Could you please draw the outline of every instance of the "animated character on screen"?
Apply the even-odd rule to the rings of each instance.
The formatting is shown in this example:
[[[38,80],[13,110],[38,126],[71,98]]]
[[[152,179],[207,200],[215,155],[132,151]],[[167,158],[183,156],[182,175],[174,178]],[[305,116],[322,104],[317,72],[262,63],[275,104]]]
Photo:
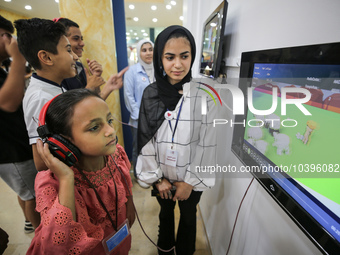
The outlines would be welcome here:
[[[266,141],[262,140],[260,140],[264,137],[263,130],[259,127],[250,127],[248,130],[248,137],[247,141],[257,149],[263,154],[267,153],[266,152],[268,143]]]
[[[283,151],[285,154],[289,154],[289,149],[290,139],[288,135],[280,133],[274,132],[273,135],[275,140],[273,144],[272,145],[276,147],[277,147],[277,155],[282,155]]]
[[[265,127],[268,128],[269,133],[272,135],[275,133],[273,132],[279,133],[280,125],[281,121],[280,117],[275,114],[271,114],[266,117],[265,118],[264,123],[265,121]]]
[[[310,143],[312,134],[315,133],[313,132],[319,128],[318,123],[312,120],[308,120],[306,126],[306,130],[304,134],[305,135],[302,135],[299,133],[296,134],[296,136],[300,141],[301,139],[303,143],[308,145]]]

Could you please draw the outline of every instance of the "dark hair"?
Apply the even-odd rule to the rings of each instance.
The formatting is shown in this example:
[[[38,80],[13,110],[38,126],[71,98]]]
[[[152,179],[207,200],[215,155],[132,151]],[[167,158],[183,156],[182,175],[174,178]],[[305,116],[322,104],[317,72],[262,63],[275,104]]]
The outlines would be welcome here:
[[[65,18],[59,18],[58,20],[57,18],[57,23],[60,23],[64,25],[66,29],[66,34],[68,31],[70,26],[71,27],[75,27],[79,28],[79,25],[75,22],[69,19]]]
[[[49,131],[53,134],[57,134],[72,138],[72,119],[74,112],[75,105],[85,99],[89,97],[97,97],[103,99],[96,92],[86,89],[77,89],[71,90],[61,94],[54,99],[49,106],[47,110],[45,118],[45,122],[48,127]]]
[[[41,69],[41,64],[39,60],[37,55],[40,50],[44,50],[49,52],[53,54],[58,54],[57,47],[61,37],[65,34],[65,28],[62,24],[53,22],[52,20],[42,19],[37,18],[27,19],[29,20],[24,19],[16,20],[14,23],[17,30],[18,40],[18,46],[20,51],[29,63],[36,69]]]
[[[0,28],[1,28],[10,32],[10,33],[14,33],[14,27],[11,21],[8,20],[4,18],[4,17],[0,15]]]

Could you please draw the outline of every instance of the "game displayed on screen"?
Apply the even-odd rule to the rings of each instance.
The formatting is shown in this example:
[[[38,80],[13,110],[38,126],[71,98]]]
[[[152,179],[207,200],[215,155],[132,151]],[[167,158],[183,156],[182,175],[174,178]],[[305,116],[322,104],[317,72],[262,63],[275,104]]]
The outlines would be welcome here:
[[[283,188],[315,218],[320,222],[324,222],[323,226],[340,242],[340,165],[339,154],[340,136],[337,132],[340,126],[340,65],[275,64],[254,64],[253,78],[251,85],[252,89],[253,107],[258,110],[267,110],[273,106],[273,88],[277,89],[277,107],[271,115],[256,115],[248,110],[245,129],[243,150],[247,153],[256,153],[256,160],[259,165],[271,165],[280,167],[281,173],[272,175],[278,184]],[[281,103],[281,93],[283,88],[305,88],[311,93],[311,100],[301,105],[312,115],[307,115],[294,104],[286,104],[286,115],[282,114]],[[286,99],[300,99],[305,97],[305,93],[297,93],[291,92],[286,95]]]

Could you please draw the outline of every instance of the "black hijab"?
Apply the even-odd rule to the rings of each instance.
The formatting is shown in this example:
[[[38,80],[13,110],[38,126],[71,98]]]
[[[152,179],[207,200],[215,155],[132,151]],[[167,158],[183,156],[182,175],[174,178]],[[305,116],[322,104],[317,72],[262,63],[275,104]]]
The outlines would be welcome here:
[[[183,89],[183,85],[191,80],[192,75],[191,70],[195,57],[196,51],[195,42],[193,37],[189,30],[181,26],[175,25],[167,28],[160,33],[156,39],[155,43],[153,59],[154,69],[155,75],[159,96],[161,100],[169,110],[174,110],[178,102],[182,95],[177,92]],[[164,74],[162,62],[162,57],[165,45],[170,37],[175,34],[177,35],[179,34],[183,35],[189,40],[191,47],[191,54],[192,58],[191,63],[190,70],[186,76],[178,83],[173,85],[168,81],[168,77]]]
[[[191,70],[195,58],[196,50],[194,38],[189,30],[181,26],[175,25],[166,28],[157,36],[154,47],[153,63],[156,82],[149,85],[144,91],[140,109],[138,127],[138,152],[147,144],[157,131],[165,119],[164,115],[167,109],[174,110],[182,95],[177,92],[183,89],[183,85],[191,80],[192,75]],[[174,38],[184,37],[189,40],[191,48],[191,65],[188,73],[180,82],[173,85],[168,81],[168,77],[163,70],[162,59],[163,52],[166,42],[175,34]]]

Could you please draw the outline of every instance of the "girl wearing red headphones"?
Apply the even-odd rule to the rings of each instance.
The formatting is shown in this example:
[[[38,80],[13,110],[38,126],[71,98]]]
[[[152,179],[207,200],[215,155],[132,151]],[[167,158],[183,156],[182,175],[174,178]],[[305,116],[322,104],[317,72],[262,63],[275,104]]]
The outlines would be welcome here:
[[[131,190],[132,184],[129,172],[130,164],[124,149],[117,142],[116,132],[113,127],[113,119],[107,104],[95,93],[85,89],[67,91],[47,103],[40,113],[40,126],[38,131],[43,140],[37,142],[38,152],[50,170],[39,172],[36,178],[35,185],[37,200],[36,210],[41,214],[42,220],[40,225],[37,229],[27,254],[127,254],[131,246],[131,238],[129,230],[135,219]]]

